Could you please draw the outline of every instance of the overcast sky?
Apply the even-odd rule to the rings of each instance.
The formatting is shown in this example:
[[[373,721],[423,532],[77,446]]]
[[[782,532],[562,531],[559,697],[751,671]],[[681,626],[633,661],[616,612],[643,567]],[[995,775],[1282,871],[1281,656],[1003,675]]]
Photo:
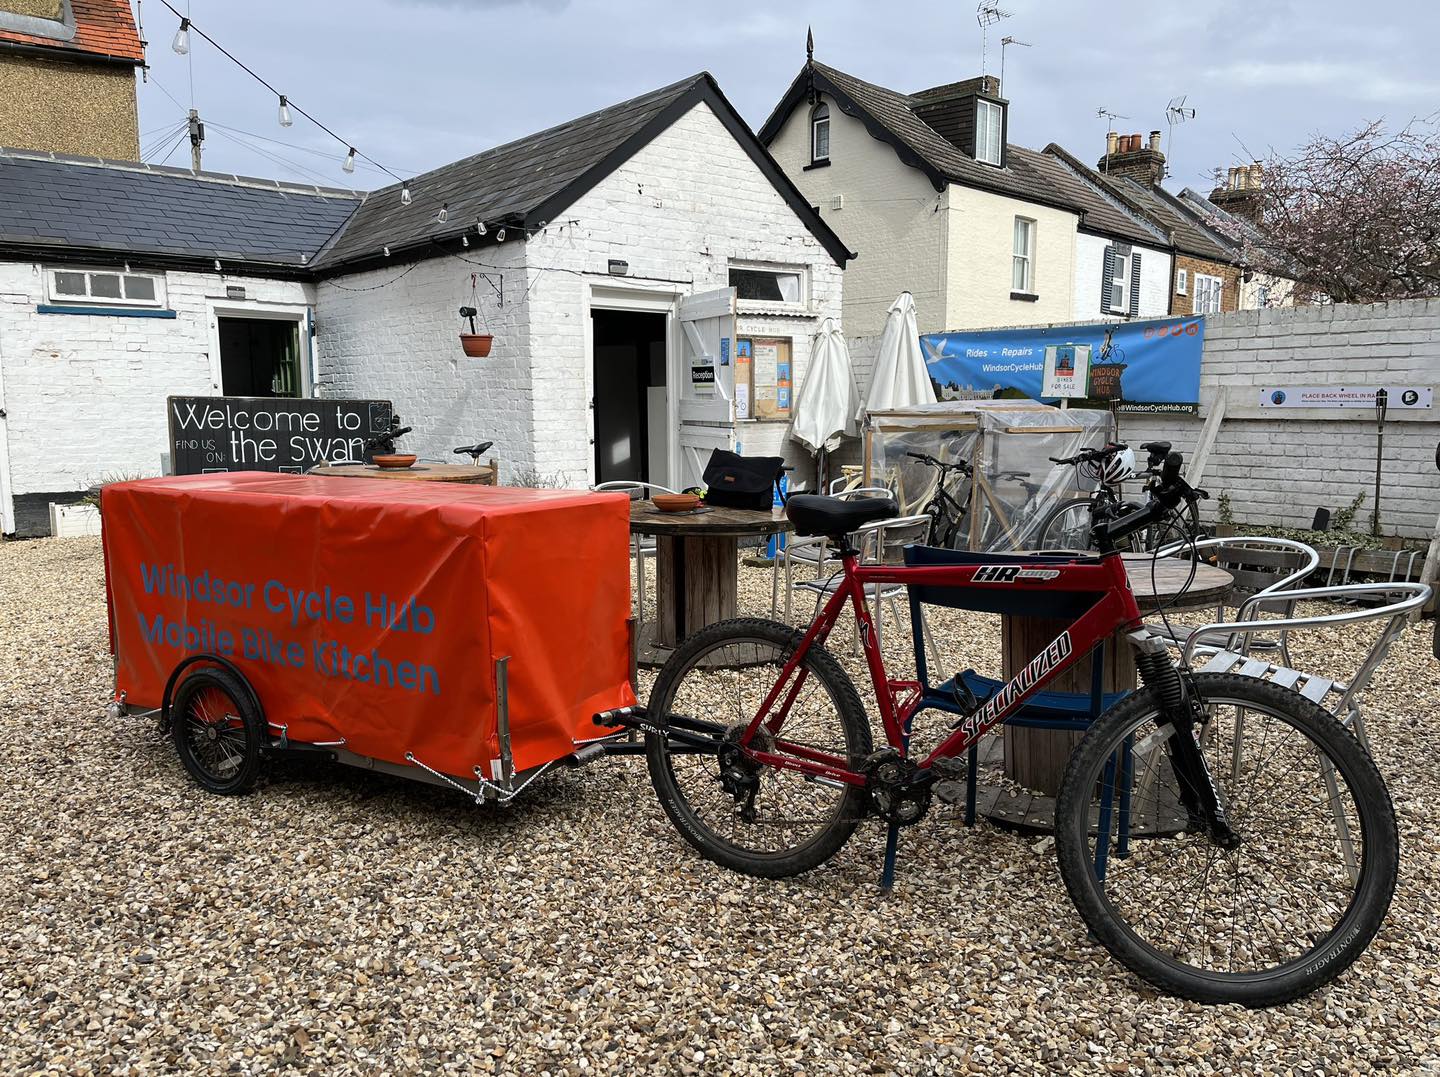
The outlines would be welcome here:
[[[667,0],[188,0],[194,23],[322,122],[394,172],[409,176],[708,69],[753,128],[759,127],[803,63],[806,26],[813,25],[818,59],[870,81],[907,92],[980,73],[981,37],[972,0],[775,2]],[[1007,49],[1004,93],[1011,102],[1010,141],[1037,148],[1055,140],[1089,162],[1101,156],[1107,121],[1096,114],[1101,107],[1129,118],[1115,121],[1119,131],[1166,130],[1165,105],[1182,93],[1198,115],[1173,131],[1170,185],[1208,188],[1212,168],[1241,162],[1246,151],[1288,150],[1318,131],[1338,133],[1378,116],[1397,124],[1440,111],[1440,4],[1434,1],[1210,0],[1206,3],[1042,0],[999,0],[1011,16],[989,31],[988,71],[1000,71],[1000,39],[1008,34],[1031,45]],[[188,59],[170,50],[178,21],[159,0],[142,0],[152,80],[140,89],[142,149],[158,161],[192,100],[208,127],[204,162],[207,169],[363,188],[383,186],[388,178],[363,166],[348,177],[339,168],[345,149],[299,116],[288,130],[277,125],[277,100],[195,34]],[[188,165],[188,142],[180,141],[168,162]]]

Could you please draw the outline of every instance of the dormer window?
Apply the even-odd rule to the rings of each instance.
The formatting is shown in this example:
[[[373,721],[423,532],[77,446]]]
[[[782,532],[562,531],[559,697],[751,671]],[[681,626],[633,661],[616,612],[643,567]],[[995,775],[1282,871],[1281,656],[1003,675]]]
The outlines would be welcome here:
[[[828,161],[830,144],[830,115],[828,105],[822,102],[815,106],[811,113],[812,163]]]
[[[1003,130],[1003,107],[998,103],[982,99],[976,100],[975,149],[975,160],[999,167],[1002,162]]]

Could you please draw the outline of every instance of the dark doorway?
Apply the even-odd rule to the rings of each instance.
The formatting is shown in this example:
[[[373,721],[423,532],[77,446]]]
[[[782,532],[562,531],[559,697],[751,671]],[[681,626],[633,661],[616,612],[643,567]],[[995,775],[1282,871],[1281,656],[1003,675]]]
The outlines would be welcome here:
[[[592,313],[594,369],[594,457],[596,482],[620,480],[665,482],[667,477],[664,396],[666,380],[666,315],[595,309]],[[652,424],[659,428],[652,438]]]
[[[221,317],[218,322],[221,358],[222,394],[228,396],[271,397],[297,397],[303,394],[300,360],[298,323],[290,320],[252,319]]]

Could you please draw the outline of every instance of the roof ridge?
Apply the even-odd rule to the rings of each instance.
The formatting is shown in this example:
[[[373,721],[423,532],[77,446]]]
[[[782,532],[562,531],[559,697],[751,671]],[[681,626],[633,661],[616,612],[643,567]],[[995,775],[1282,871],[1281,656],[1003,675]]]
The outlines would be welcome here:
[[[1058,143],[1050,142],[1041,153],[1054,158],[1061,166],[1069,169],[1079,180],[1092,188],[1099,197],[1106,200],[1133,219],[1138,224],[1154,233],[1165,243],[1174,243],[1171,231],[1145,211],[1143,207],[1125,197],[1121,191],[1109,189],[1102,181],[1103,177],[1085,164]]]
[[[188,169],[125,160],[62,154],[21,148],[0,146],[0,159],[32,160],[74,167],[98,168],[114,171],[134,172],[234,187],[243,187],[324,197],[342,197],[360,201],[366,197],[366,192],[342,187],[325,187],[261,177],[247,177],[236,174],[202,171],[197,173]]]

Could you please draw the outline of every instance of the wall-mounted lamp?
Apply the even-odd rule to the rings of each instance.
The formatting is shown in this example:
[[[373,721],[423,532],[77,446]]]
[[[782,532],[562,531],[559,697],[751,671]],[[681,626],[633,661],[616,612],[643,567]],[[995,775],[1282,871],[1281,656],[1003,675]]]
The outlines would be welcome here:
[[[609,259],[608,264],[608,272],[612,275],[623,276],[627,274],[629,270],[629,266],[627,261],[619,259]]]

